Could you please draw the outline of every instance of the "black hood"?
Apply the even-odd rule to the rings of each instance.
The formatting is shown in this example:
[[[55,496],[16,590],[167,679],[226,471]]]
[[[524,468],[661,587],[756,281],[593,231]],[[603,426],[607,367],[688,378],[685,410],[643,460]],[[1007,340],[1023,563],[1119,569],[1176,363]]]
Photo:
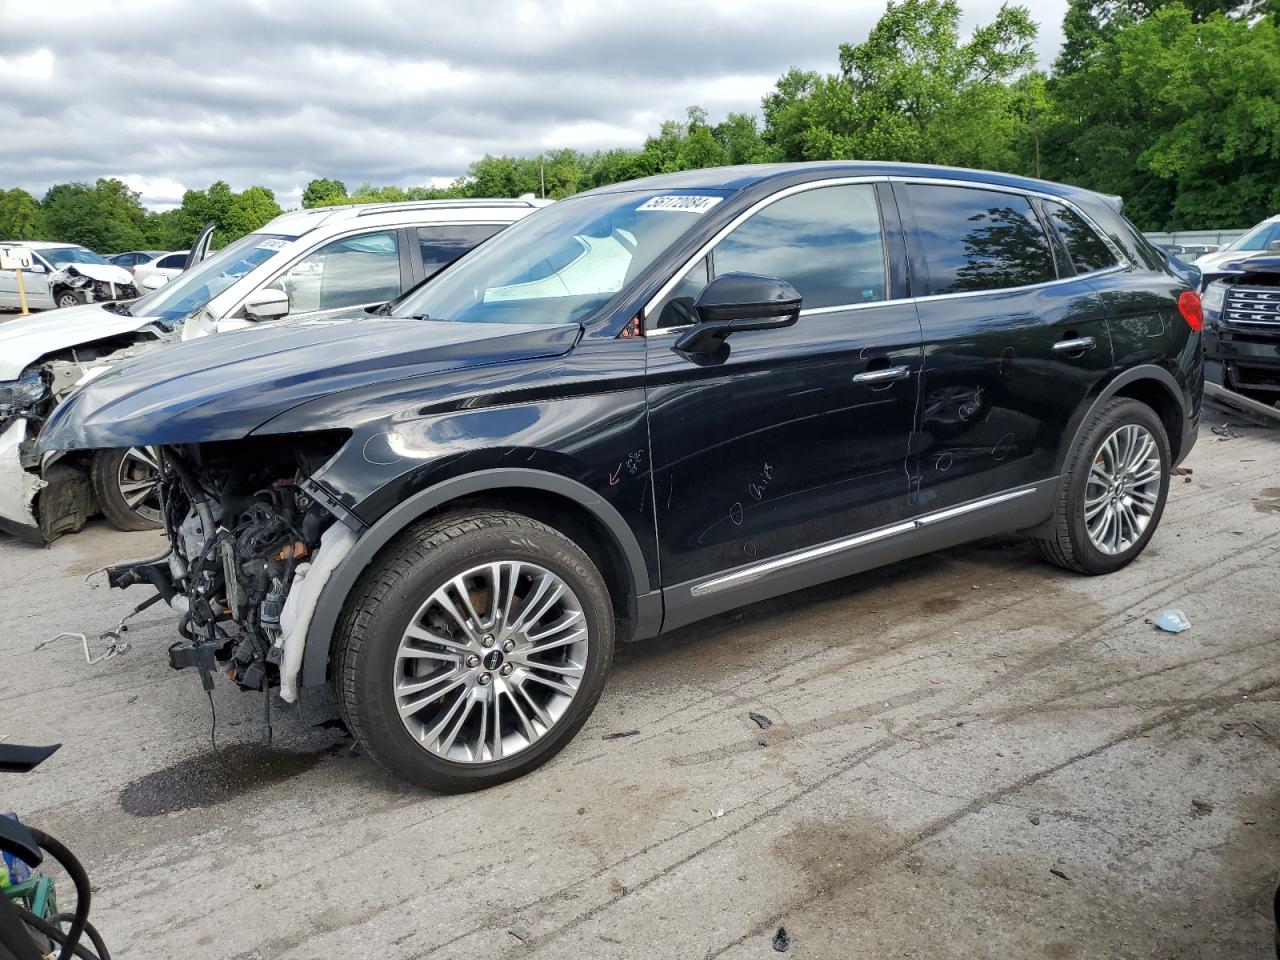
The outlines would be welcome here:
[[[198,443],[242,438],[273,417],[303,402],[357,387],[490,364],[560,355],[571,349],[582,331],[578,325],[474,324],[412,319],[362,317],[343,320],[300,321],[219,334],[161,348],[111,369],[72,393],[53,413],[40,434],[39,451]]]

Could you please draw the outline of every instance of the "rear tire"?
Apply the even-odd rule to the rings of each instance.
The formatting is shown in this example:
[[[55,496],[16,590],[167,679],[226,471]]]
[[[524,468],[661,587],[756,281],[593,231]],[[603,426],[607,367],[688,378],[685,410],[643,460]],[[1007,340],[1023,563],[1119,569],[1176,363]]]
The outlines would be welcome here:
[[[343,718],[365,751],[388,771],[413,784],[448,794],[481,789],[524,775],[552,758],[571,740],[591,714],[603,690],[614,649],[614,611],[602,576],[585,552],[558,531],[521,515],[499,511],[476,511],[433,518],[410,527],[385,549],[352,591],[339,627],[333,675]]]
[[[1158,526],[1167,497],[1171,464],[1169,445],[1163,422],[1150,407],[1129,398],[1109,400],[1087,423],[1070,454],[1059,486],[1052,525],[1053,535],[1034,541],[1043,559],[1058,566],[1081,573],[1093,575],[1109,573],[1124,567],[1141,553]]]

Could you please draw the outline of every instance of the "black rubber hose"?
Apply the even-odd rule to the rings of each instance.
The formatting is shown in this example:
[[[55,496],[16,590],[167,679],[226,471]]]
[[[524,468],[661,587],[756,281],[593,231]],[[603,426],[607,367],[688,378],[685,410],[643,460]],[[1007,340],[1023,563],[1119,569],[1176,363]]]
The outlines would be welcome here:
[[[84,931],[97,953],[99,960],[110,960],[110,954],[103,939],[91,922],[86,921]],[[69,913],[59,913],[50,918],[55,923],[70,922],[74,919],[74,915]]]
[[[63,932],[53,923],[40,917],[20,905],[17,909],[24,923],[51,940],[65,948],[69,934]],[[109,960],[109,956],[100,951],[97,955],[82,945],[77,944],[74,949],[74,956],[87,960]],[[85,931],[95,946],[99,946],[101,938],[86,921]],[[69,914],[58,914],[54,919],[73,916]]]
[[[56,859],[71,878],[76,889],[76,906],[73,919],[67,932],[58,960],[71,960],[86,925],[91,899],[90,883],[87,873],[73,853],[54,837],[35,828],[29,828],[39,845]]]

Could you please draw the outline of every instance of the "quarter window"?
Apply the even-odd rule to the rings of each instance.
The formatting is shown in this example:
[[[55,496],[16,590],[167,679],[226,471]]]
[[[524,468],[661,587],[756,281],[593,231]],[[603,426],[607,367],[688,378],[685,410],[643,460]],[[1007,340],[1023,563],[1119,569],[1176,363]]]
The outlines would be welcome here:
[[[419,245],[426,277],[430,277],[502,229],[502,224],[466,224],[419,227],[417,231]]]
[[[163,258],[157,263],[157,267],[168,269],[181,269],[185,263],[187,257],[187,253],[180,253]]]
[[[930,294],[939,294],[1011,288],[1046,282],[1057,278],[1050,244],[1026,197],[1016,194],[960,187],[908,183],[906,189],[927,264]]]
[[[314,250],[270,285],[274,288],[284,290],[290,297],[290,314],[314,312],[390,300],[401,292],[401,275],[396,231],[384,231],[339,239]]]
[[[1064,205],[1046,200],[1044,207],[1054,228],[1065,246],[1070,259],[1077,273],[1083,274],[1105,269],[1117,265],[1117,260],[1111,249],[1079,214]]]

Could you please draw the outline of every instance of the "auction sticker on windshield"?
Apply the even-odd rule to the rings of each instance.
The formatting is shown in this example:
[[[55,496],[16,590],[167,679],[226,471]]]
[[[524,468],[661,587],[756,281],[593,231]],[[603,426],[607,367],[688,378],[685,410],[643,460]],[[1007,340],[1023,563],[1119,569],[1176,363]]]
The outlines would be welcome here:
[[[669,195],[665,196],[654,197],[637,207],[637,211],[671,211],[698,214],[704,213],[719,203],[723,198],[715,196],[695,195]]]
[[[257,244],[257,249],[281,250],[287,245],[289,241],[281,238],[274,238],[265,240]]]

